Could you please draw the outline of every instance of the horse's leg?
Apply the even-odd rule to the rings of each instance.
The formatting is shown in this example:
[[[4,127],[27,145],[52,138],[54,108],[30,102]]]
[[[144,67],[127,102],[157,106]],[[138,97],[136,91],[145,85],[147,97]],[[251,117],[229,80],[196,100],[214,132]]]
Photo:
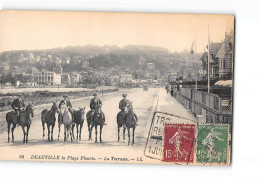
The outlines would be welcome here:
[[[127,128],[123,127],[123,143],[125,143],[125,133],[126,129]]]
[[[91,134],[90,129],[91,131],[90,124],[87,124],[88,126],[89,139],[90,141]]]
[[[14,129],[16,128],[16,124],[13,123],[12,130],[11,128],[12,136],[12,142],[14,142]]]
[[[24,136],[23,140],[23,144],[25,144],[25,134],[26,136],[24,126],[22,126],[22,128]]]
[[[131,128],[127,127],[128,133],[128,145],[130,145],[130,129]]]
[[[9,137],[10,133],[10,127],[11,123],[8,123],[7,127],[8,129],[8,144],[10,141],[10,135]]]
[[[93,123],[90,128],[89,134],[90,138],[88,139],[92,140],[92,131],[94,127]]]
[[[50,141],[50,125],[47,125],[48,133],[48,141]]]
[[[101,123],[100,128],[100,143],[102,143],[102,131],[103,125]]]
[[[73,133],[72,135],[72,130],[70,125],[69,128],[68,127],[70,134],[71,138],[71,142],[73,142],[73,137],[75,140],[74,135]]]
[[[97,125],[95,125],[95,143],[97,143]]]
[[[118,142],[120,142],[120,128],[118,124]]]
[[[72,124],[71,128],[72,132],[73,136],[74,134],[74,130],[75,124]]]
[[[78,124],[76,124],[77,132],[77,141],[78,139]]]
[[[80,125],[80,127],[79,140],[80,142],[81,140],[81,135],[83,124],[82,122]]]
[[[64,126],[64,141],[66,141],[66,131],[67,129],[65,125]]]
[[[135,140],[134,142],[135,134],[135,127],[133,127],[133,131],[132,138],[133,136],[132,141],[132,145],[135,145]]]
[[[61,123],[59,123],[58,126],[58,140],[59,142],[60,135],[60,131]]]
[[[51,141],[53,141],[53,135],[54,125],[50,126],[52,127],[51,130]]]
[[[73,122],[72,127],[72,135],[74,140],[75,140],[74,131],[75,124]]]
[[[43,140],[45,136],[45,124],[46,123],[42,122],[43,132],[43,138],[42,136]]]
[[[65,127],[67,128],[67,137],[65,138],[69,139],[71,133],[70,132],[70,126]]]
[[[26,138],[26,145],[28,142],[28,138],[30,126],[30,125],[31,124],[27,125],[27,129]]]

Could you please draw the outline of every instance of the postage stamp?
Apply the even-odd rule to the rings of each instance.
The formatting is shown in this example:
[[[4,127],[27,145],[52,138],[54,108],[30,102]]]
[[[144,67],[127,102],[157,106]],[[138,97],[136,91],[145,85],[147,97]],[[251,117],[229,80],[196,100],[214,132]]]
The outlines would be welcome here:
[[[163,156],[164,150],[163,152],[164,147],[165,127],[166,124],[196,124],[196,122],[189,119],[184,118],[174,115],[166,113],[160,112],[155,112],[153,118],[151,125],[150,130],[145,149],[145,155],[148,157],[159,160],[163,160]]]
[[[198,163],[211,165],[212,164],[219,164],[228,165],[230,160],[229,159],[229,125],[215,124],[198,124],[197,129],[198,130],[197,141],[196,162]]]
[[[164,147],[163,151],[164,153],[163,157],[163,161],[167,162],[186,163],[193,163],[194,161],[194,142],[196,125],[192,124],[165,124],[164,131]]]

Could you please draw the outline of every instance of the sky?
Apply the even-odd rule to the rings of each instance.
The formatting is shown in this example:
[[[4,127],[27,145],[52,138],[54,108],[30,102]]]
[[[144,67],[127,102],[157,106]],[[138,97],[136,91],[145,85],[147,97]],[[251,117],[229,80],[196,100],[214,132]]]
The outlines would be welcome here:
[[[89,44],[102,46],[105,45],[115,45],[122,47],[130,44],[135,45],[145,45],[158,46],[166,48],[172,52],[186,50],[190,50],[191,46],[196,34],[196,46],[197,52],[203,52],[208,42],[208,24],[211,42],[219,42],[223,41],[226,32],[231,31],[234,27],[234,18],[230,15],[200,15],[151,13],[147,13],[91,12],[45,11],[16,11],[0,11],[0,52],[15,50],[24,50],[47,49],[69,46],[80,45],[85,45]]]

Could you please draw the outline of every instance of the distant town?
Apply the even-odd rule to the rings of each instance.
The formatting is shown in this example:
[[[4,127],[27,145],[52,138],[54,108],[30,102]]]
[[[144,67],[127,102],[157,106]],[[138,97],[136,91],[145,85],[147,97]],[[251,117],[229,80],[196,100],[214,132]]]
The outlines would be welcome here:
[[[69,47],[45,50],[19,51],[14,51],[2,52],[0,55],[0,78],[1,88],[54,87],[74,87],[95,88],[99,86],[139,87],[146,86],[163,86],[166,84],[171,84],[180,83],[182,85],[194,86],[196,80],[201,89],[207,80],[207,76],[208,66],[207,62],[208,56],[207,47],[205,47],[205,52],[193,54],[188,50],[180,52],[170,52],[166,49],[160,47],[129,45],[122,48],[115,46],[101,46],[85,45],[87,46]],[[225,38],[220,42],[211,42],[210,49],[210,62],[209,66],[210,80],[213,84],[220,80],[229,80],[232,76],[232,32],[225,34]]]

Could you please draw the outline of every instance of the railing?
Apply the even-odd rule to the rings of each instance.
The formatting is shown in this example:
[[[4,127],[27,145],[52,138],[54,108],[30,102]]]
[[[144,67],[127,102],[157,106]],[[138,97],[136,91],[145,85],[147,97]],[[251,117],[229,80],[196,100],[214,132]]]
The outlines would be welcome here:
[[[182,103],[187,109],[191,109],[192,112],[197,115],[201,115],[205,110],[206,112],[207,123],[226,123],[230,121],[232,114],[232,100],[230,99],[223,99],[218,96],[218,95],[210,93],[194,90],[187,88],[181,88],[179,93],[177,93],[176,97],[178,101]]]
[[[202,104],[207,108],[220,112],[221,112],[220,109],[220,101],[221,99],[218,95],[210,93],[200,91],[192,90],[192,101]]]

